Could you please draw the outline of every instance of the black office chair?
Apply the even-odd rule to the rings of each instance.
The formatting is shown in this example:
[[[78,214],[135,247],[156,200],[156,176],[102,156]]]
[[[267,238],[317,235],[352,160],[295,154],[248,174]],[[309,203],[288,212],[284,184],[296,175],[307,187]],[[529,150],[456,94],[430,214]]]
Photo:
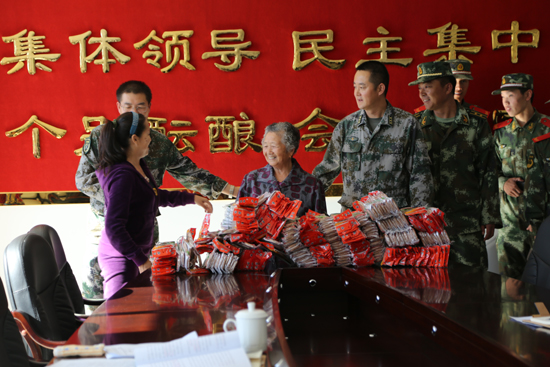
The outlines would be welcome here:
[[[3,367],[18,367],[29,366],[29,362],[23,342],[15,321],[9,309],[7,300],[3,284],[0,278],[0,329],[2,332],[0,335],[0,365]]]
[[[19,328],[25,336],[29,335],[33,342],[26,338],[32,351],[32,342],[41,346],[40,350],[43,360],[50,360],[53,356],[52,349],[56,346],[61,345],[73,334],[81,323],[76,318],[66,289],[60,278],[53,250],[48,242],[38,235],[29,233],[16,238],[5,248],[4,257],[5,279],[7,291],[14,317]]]
[[[522,279],[525,282],[549,289],[550,289],[550,217],[548,217],[542,223],[537,233],[535,242],[527,260]]]
[[[85,305],[98,306],[104,302],[104,299],[91,299],[83,298],[79,287],[70,265],[67,261],[61,240],[56,230],[48,225],[37,225],[30,230],[29,232],[40,236],[48,242],[54,251],[55,258],[59,272],[60,279],[64,284],[66,288],[74,310],[76,314],[85,315]]]

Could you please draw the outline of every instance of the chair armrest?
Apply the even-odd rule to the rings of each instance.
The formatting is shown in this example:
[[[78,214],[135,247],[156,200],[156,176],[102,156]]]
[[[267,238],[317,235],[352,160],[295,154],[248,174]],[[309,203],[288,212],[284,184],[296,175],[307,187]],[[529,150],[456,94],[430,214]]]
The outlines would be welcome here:
[[[37,367],[46,366],[50,363],[49,362],[41,361],[37,361],[29,359],[29,365],[32,367]]]
[[[48,349],[54,349],[55,347],[65,345],[67,341],[54,341],[43,338],[37,335],[28,322],[23,313],[16,311],[12,311],[12,314],[15,320],[19,330],[21,334],[25,339],[30,348],[34,358],[37,360],[43,359],[39,350],[36,346],[36,344]]]
[[[87,305],[94,306],[98,306],[102,304],[105,300],[106,299],[95,299],[83,298],[84,304]]]

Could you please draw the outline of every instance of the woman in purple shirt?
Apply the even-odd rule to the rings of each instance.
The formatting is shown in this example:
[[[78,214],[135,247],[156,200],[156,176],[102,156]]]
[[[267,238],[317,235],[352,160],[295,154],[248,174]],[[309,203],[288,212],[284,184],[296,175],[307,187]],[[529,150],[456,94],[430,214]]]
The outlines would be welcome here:
[[[135,112],[126,112],[115,120],[107,122],[101,132],[99,143],[99,157],[96,173],[105,195],[105,228],[102,233],[99,245],[99,262],[104,280],[104,295],[107,300],[128,282],[152,266],[148,257],[153,245],[154,222],[159,206],[177,206],[191,204],[201,205],[207,212],[212,212],[212,204],[205,198],[189,193],[163,190],[158,188],[152,175],[142,158],[148,154],[150,139],[150,127],[144,116]]]

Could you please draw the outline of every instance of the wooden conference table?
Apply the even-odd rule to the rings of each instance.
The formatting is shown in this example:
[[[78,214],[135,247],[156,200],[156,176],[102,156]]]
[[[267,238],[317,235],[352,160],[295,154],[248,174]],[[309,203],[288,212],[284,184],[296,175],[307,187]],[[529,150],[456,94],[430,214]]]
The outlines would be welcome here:
[[[536,314],[535,301],[544,301],[550,309],[550,292],[490,273],[457,265],[448,269],[418,268],[385,269],[369,268],[282,269],[271,275],[259,273],[238,273],[231,275],[188,276],[180,274],[163,282],[151,282],[148,270],[97,309],[67,342],[72,344],[119,343],[134,343],[173,340],[195,330],[201,335],[223,331],[222,324],[227,317],[232,317],[251,300],[273,317],[268,330],[268,363],[273,366],[550,366],[550,332],[540,329],[534,329],[511,320],[508,316],[522,316]]]

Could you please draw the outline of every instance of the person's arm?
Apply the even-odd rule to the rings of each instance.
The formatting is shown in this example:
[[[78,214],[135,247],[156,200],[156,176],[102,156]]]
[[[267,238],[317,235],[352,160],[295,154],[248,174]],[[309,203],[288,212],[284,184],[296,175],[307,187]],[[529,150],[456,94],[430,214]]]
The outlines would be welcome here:
[[[252,188],[254,187],[254,183],[253,181],[254,177],[252,173],[253,172],[246,174],[243,178],[243,180],[239,189],[236,199],[237,200],[242,197],[251,197],[252,193]]]
[[[480,227],[483,231],[487,230],[485,236],[489,235],[489,231],[494,227],[501,228],[502,224],[499,206],[499,185],[497,156],[492,134],[489,130],[489,126],[486,119],[480,119],[478,129],[478,133],[475,141],[477,154],[475,162],[479,180],[480,196],[482,203],[481,210]]]
[[[409,134],[410,142],[410,150],[407,159],[407,167],[409,171],[409,183],[410,205],[414,207],[424,206],[428,206],[433,203],[434,195],[434,185],[431,170],[431,164],[425,140],[419,124],[415,118],[411,118],[410,130]]]
[[[99,130],[97,131],[93,130],[90,137],[86,139],[77,171],[75,175],[75,183],[78,190],[91,198],[103,203],[105,202],[103,191],[96,176],[95,167],[98,163],[97,158],[97,139],[99,135]]]
[[[530,170],[529,181],[525,192],[526,214],[526,218],[529,224],[528,230],[536,233],[547,214],[546,210],[549,198],[548,197],[550,181],[550,163],[546,161],[550,156],[550,140],[543,140],[534,144],[534,150],[535,154],[534,165]]]
[[[172,191],[157,189],[159,197],[159,202],[160,206],[167,207],[186,206],[184,205],[194,204],[198,205],[204,208],[207,213],[211,213],[213,208],[209,200],[201,196],[186,192]]]
[[[321,183],[325,191],[329,189],[332,184],[341,171],[341,155],[344,138],[343,127],[345,119],[338,124],[334,130],[322,161],[316,166],[312,173]]]
[[[197,167],[195,163],[188,157],[181,154],[173,144],[170,144],[169,152],[166,152],[170,157],[167,169],[170,175],[188,189],[199,192],[211,199],[215,199],[223,192],[227,194],[230,187],[226,181],[212,174],[208,171]]]
[[[148,258],[136,244],[128,232],[126,226],[128,222],[130,203],[135,190],[136,176],[122,172],[114,172],[109,179],[107,192],[109,196],[109,205],[105,213],[105,232],[112,246],[119,252],[128,259],[134,262],[135,265],[139,267],[147,262]]]
[[[315,197],[314,210],[318,213],[324,214],[328,214],[327,209],[325,193],[323,186],[319,180],[318,179],[315,188]]]

